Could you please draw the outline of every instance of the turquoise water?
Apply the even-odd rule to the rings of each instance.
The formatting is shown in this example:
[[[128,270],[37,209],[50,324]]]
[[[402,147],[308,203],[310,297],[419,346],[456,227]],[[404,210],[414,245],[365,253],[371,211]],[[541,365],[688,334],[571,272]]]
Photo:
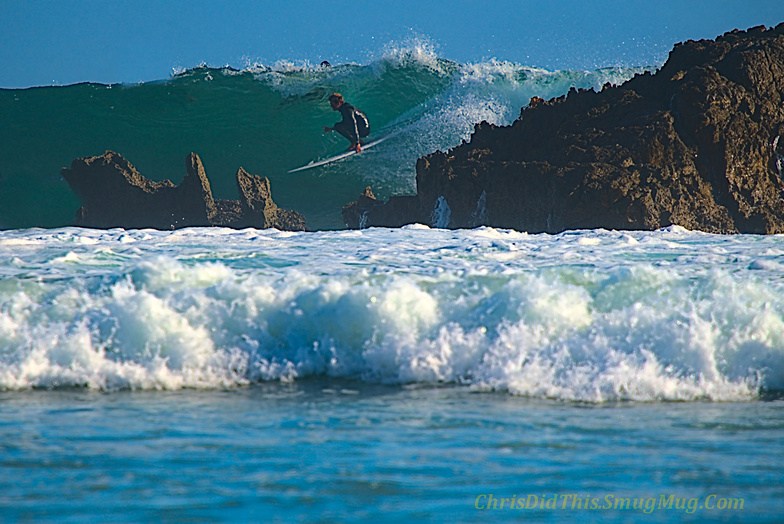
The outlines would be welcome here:
[[[300,522],[422,521],[443,522],[596,522],[603,521],[650,522],[778,522],[781,516],[784,418],[781,399],[734,403],[612,403],[592,405],[515,397],[500,393],[476,393],[457,386],[387,386],[340,380],[314,379],[287,384],[272,383],[228,390],[158,392],[28,391],[0,393],[0,507],[5,521],[111,522],[230,522],[245,521]],[[508,509],[513,497],[535,507]],[[507,500],[504,508],[492,509],[491,497]],[[585,499],[596,500],[597,509],[579,509]]]
[[[370,184],[378,198],[415,193],[414,183],[416,159],[439,149],[446,150],[468,138],[476,122],[485,121],[509,125],[533,96],[548,98],[566,93],[572,87],[599,88],[606,82],[621,83],[645,68],[602,69],[587,71],[548,71],[496,60],[461,65],[441,58],[422,44],[387,51],[382,57],[366,65],[347,64],[326,68],[286,63],[238,70],[203,67],[184,71],[168,79],[136,85],[83,84],[25,89],[0,89],[0,228],[57,227],[73,224],[80,203],[59,173],[76,158],[99,155],[110,149],[121,154],[147,178],[180,183],[185,174],[185,157],[193,151],[201,157],[216,198],[238,199],[234,176],[239,168],[270,179],[273,199],[279,206],[304,213],[309,229],[344,229],[340,211]],[[288,174],[289,170],[345,150],[347,142],[335,133],[324,135],[321,129],[339,120],[326,98],[336,90],[368,114],[373,138],[394,132],[394,137],[362,156],[317,170]]]

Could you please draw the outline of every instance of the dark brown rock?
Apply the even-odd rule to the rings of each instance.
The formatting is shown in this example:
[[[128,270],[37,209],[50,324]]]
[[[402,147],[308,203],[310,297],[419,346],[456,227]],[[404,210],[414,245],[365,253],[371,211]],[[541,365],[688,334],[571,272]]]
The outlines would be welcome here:
[[[408,224],[426,222],[427,218],[424,212],[420,207],[419,200],[416,196],[393,196],[386,202],[376,199],[369,185],[363,193],[359,195],[358,200],[345,205],[342,210],[342,215],[347,228],[361,229],[369,227],[400,227]]]
[[[347,227],[355,229],[360,229],[366,227],[366,217],[369,209],[383,205],[383,201],[376,199],[370,186],[367,186],[363,193],[359,194],[358,200],[345,205],[342,209],[342,217]]]
[[[77,214],[77,225],[88,227],[105,228],[115,227],[172,229],[177,227],[209,225],[207,206],[204,200],[199,197],[195,189],[199,184],[198,173],[193,173],[189,182],[182,187],[177,187],[168,180],[154,182],[139,174],[132,164],[115,152],[107,151],[101,156],[80,158],[73,161],[70,169],[64,169],[60,172],[81,201],[82,207]]]
[[[294,211],[280,209],[273,201],[271,195],[270,183],[268,178],[248,173],[241,167],[236,174],[236,181],[240,196],[239,201],[243,217],[234,227],[262,227],[254,224],[263,224],[263,228],[269,228],[273,227],[281,230],[300,231],[306,230],[304,216]]]
[[[203,201],[205,214],[203,218],[209,223],[215,220],[219,212],[213,197],[209,181],[200,158],[194,153],[190,153],[186,158],[186,175],[178,188],[181,193],[180,201],[190,202],[201,210],[201,204]],[[199,220],[203,219],[200,215]]]
[[[172,229],[184,227],[217,225],[235,227],[277,228],[287,230],[305,230],[305,220],[299,213],[280,209],[273,203],[268,179],[248,174],[241,168],[243,184],[238,173],[238,185],[242,193],[242,200],[214,200],[208,178],[199,156],[192,152],[186,159],[186,174],[178,187],[170,181],[154,182],[141,175],[132,164],[115,152],[107,151],[101,156],[80,158],[73,161],[70,169],[65,168],[60,172],[83,204],[76,215],[76,225],[97,228],[121,227],[126,229],[139,228]]]
[[[420,159],[417,164],[418,215],[447,203],[450,211],[448,227],[474,227],[482,224],[535,232],[555,232],[579,228],[654,229],[675,224],[691,229],[720,233],[784,233],[783,167],[784,135],[784,23],[773,29],[758,28],[728,33],[714,40],[690,41],[676,46],[658,73],[639,75],[618,87],[607,85],[599,92],[572,89],[567,95],[547,101],[535,97],[511,126],[477,125],[470,141],[446,153],[438,152]],[[398,217],[401,223],[412,217]]]

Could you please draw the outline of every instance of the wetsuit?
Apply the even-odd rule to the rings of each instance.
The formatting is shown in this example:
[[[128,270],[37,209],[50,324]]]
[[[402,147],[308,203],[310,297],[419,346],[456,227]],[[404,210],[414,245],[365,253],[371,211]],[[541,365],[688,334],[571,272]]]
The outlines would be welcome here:
[[[360,138],[368,137],[370,130],[368,120],[365,114],[347,102],[343,102],[338,110],[342,116],[342,120],[334,125],[333,129],[352,142],[352,146],[360,142]]]

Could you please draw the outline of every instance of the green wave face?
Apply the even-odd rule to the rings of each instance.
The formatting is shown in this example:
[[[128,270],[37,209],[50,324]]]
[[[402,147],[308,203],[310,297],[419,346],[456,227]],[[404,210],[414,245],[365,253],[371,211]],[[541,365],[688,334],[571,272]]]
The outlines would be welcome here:
[[[72,225],[79,202],[59,173],[76,158],[101,154],[107,149],[120,153],[149,179],[180,182],[185,173],[184,159],[191,151],[200,154],[216,198],[237,198],[234,175],[239,167],[270,179],[274,200],[279,206],[304,213],[310,229],[343,228],[340,210],[370,184],[378,197],[413,193],[415,159],[438,149],[448,149],[469,136],[474,123],[485,120],[500,124],[511,123],[531,96],[558,96],[573,86],[591,87],[612,79],[627,79],[634,71],[550,73],[504,63],[461,65],[441,59],[403,53],[362,66],[253,68],[244,71],[198,67],[163,81],[134,85],[83,84],[0,91],[0,229]],[[369,116],[372,138],[395,131],[394,138],[366,153],[320,169],[288,174],[288,170],[344,150],[349,143],[335,133],[324,134],[322,128],[340,119],[330,108],[326,97],[337,91]]]

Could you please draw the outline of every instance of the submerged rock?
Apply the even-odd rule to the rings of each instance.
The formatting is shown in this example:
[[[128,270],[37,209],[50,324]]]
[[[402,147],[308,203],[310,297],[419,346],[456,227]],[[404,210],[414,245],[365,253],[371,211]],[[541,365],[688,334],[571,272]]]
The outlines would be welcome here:
[[[572,89],[567,95],[547,101],[535,97],[511,126],[477,125],[470,141],[447,152],[436,152],[417,161],[417,196],[414,210],[382,203],[364,208],[366,226],[423,222],[442,227],[462,228],[486,225],[527,231],[556,233],[568,229],[597,228],[622,229],[655,229],[673,224],[713,233],[784,233],[784,172],[784,23],[774,29],[756,28],[728,33],[714,40],[689,41],[675,46],[663,67],[654,74],[638,75],[621,86],[606,86],[599,92]]]
[[[279,209],[272,200],[268,178],[249,174],[241,167],[236,176],[242,200],[214,200],[204,167],[198,155],[191,153],[186,158],[186,174],[178,187],[168,180],[154,182],[141,175],[133,165],[116,152],[106,151],[103,155],[76,159],[72,163],[70,169],[65,168],[60,172],[83,205],[76,214],[76,225],[97,228],[121,227],[128,229],[144,228],[169,229],[197,226],[253,227],[261,229],[273,227],[284,230],[305,230],[305,218],[297,212]]]

